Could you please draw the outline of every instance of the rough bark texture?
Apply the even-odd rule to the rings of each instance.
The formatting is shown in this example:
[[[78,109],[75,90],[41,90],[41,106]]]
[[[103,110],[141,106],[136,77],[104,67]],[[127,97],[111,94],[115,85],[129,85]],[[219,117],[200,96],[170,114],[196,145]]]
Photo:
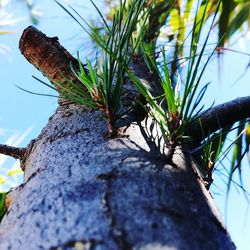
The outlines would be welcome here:
[[[28,26],[24,31],[20,39],[19,46],[21,52],[28,61],[32,64],[48,78],[52,82],[60,81],[65,83],[65,75],[69,79],[73,81],[77,81],[75,76],[70,69],[70,63],[77,67],[78,62],[65,48],[60,45],[57,37],[48,37],[40,31],[32,26]],[[82,87],[84,85],[80,84],[78,85]]]
[[[100,112],[88,110],[76,105],[69,105],[58,108],[38,138],[28,146],[22,162],[25,170],[25,176],[24,183],[10,193],[8,201],[12,200],[5,216],[0,226],[0,249],[20,250],[57,249],[127,250],[136,249],[152,250],[161,249],[236,249],[221,221],[210,195],[205,189],[191,155],[185,154],[180,146],[175,149],[171,164],[167,164],[166,158],[161,154],[158,145],[153,144],[157,137],[151,123],[146,119],[140,124],[131,123],[126,127],[121,128],[121,135],[116,138],[106,138],[107,132],[107,125]],[[145,72],[140,72],[140,77],[144,78]],[[47,47],[41,55],[50,49]],[[41,69],[40,63],[35,66]]]
[[[84,249],[153,249],[235,249],[227,232],[218,217],[218,213],[209,194],[205,189],[198,176],[194,171],[195,167],[190,157],[182,153],[181,149],[176,149],[172,165],[166,165],[157,150],[150,150],[137,125],[131,125],[126,131],[126,136],[114,139],[104,139],[107,131],[106,124],[99,112],[89,112],[78,107],[73,106],[66,111],[58,110],[41,134],[33,144],[31,152],[25,163],[25,183],[13,192],[13,200],[9,209],[0,226],[0,249],[35,249],[72,249],[76,242],[81,242],[90,248]]]

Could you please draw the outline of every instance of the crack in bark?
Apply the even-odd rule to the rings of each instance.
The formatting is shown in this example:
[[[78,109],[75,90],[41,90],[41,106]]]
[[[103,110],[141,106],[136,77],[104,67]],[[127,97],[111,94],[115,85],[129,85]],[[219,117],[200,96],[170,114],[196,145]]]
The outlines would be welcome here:
[[[68,168],[68,177],[69,179],[72,175],[72,165],[69,165]]]
[[[110,231],[111,236],[117,245],[119,249],[120,250],[132,250],[132,246],[127,237],[126,232],[121,226],[117,225],[117,221],[116,220],[115,215],[112,210],[111,200],[112,190],[111,192],[112,184],[112,180],[117,176],[116,169],[115,167],[111,172],[97,176],[98,179],[105,180],[107,184],[107,190],[104,194],[102,199],[103,207],[103,211],[109,221]]]
[[[20,185],[24,186],[31,180],[39,173],[40,173],[46,169],[43,169],[39,168],[34,172],[32,173],[26,181],[22,184]]]
[[[97,177],[95,178],[102,180],[107,180],[105,181],[110,180],[115,178],[118,176],[112,171],[110,172],[97,175]]]
[[[178,220],[180,220],[184,219],[184,215],[181,213],[176,209],[170,208],[171,207],[162,206],[158,206],[156,210],[163,213],[168,215],[169,217],[174,218]]]
[[[68,136],[75,135],[80,134],[78,133],[84,132],[86,131],[90,133],[90,129],[88,128],[83,128],[79,129],[75,131],[60,132],[56,135],[52,136],[46,139],[51,143],[52,143],[56,141],[56,140],[63,139]]]

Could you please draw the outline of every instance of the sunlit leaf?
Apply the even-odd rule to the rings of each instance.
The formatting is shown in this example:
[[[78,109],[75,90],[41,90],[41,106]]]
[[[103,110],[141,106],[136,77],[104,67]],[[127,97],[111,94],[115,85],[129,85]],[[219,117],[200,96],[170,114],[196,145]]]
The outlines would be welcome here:
[[[245,141],[246,145],[250,145],[250,123],[248,123],[245,129]]]
[[[16,175],[19,174],[23,174],[24,172],[19,168],[15,168],[7,172],[7,175],[10,176]]]
[[[232,35],[242,27],[243,23],[249,19],[250,9],[250,4],[249,2],[245,4],[244,4],[241,6],[237,6],[238,9],[239,7],[239,11],[235,15],[230,22],[229,27],[228,25],[226,36],[225,38],[231,37]]]
[[[0,185],[2,185],[6,183],[6,181],[5,177],[1,176],[0,177]]]
[[[243,158],[246,153],[246,151],[243,152],[243,137],[244,133],[245,121],[240,121],[239,124],[237,131],[236,139],[234,143],[232,160],[231,161],[231,166],[229,172],[229,174],[227,186],[227,194],[229,193],[232,181],[233,176],[236,169],[238,170],[240,179],[242,183],[242,178],[241,173],[242,175],[241,168],[241,163]]]
[[[227,34],[230,17],[230,16],[232,13],[233,8],[234,4],[233,5],[233,0],[222,0],[222,9],[219,21],[219,36],[218,40],[220,41],[220,45],[218,46],[222,47],[224,44],[226,39],[225,39]]]
[[[176,33],[177,33],[178,30],[180,25],[180,19],[177,9],[172,9],[170,13],[170,20],[169,22],[170,26],[175,34]]]
[[[7,31],[6,29],[6,31],[2,30],[0,30],[0,35],[13,33],[11,31]]]

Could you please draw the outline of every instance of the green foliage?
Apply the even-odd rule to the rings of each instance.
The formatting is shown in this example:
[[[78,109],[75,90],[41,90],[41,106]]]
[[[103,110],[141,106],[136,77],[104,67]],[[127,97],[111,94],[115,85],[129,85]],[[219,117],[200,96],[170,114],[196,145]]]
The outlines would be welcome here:
[[[166,24],[167,16],[168,18],[170,11],[174,8],[178,1],[146,0],[143,7],[142,11],[135,30],[133,34],[133,38],[137,38],[138,35],[142,36],[142,40],[145,46],[147,46],[148,51],[152,55],[154,54],[156,46],[156,42],[160,32],[161,27]],[[110,7],[110,11],[108,15],[109,20],[113,20],[113,16],[119,11],[119,6],[117,2],[112,1],[105,1]],[[124,15],[127,15],[133,6],[133,0],[125,0],[126,4],[125,8]],[[150,11],[147,10],[150,8]]]
[[[227,196],[231,188],[232,183],[238,185],[243,190],[245,195],[244,185],[242,179],[242,162],[245,156],[249,154],[250,136],[250,125],[246,119],[235,124],[237,125],[232,124],[223,128],[218,132],[213,134],[207,138],[203,143],[202,148],[202,157],[203,165],[205,168],[203,171],[205,176],[208,183],[208,187],[210,186],[213,180],[212,178],[212,174],[219,169],[220,166],[223,166],[225,171],[227,190]],[[235,172],[238,172],[239,176],[240,184],[237,184],[233,179]],[[223,163],[225,159],[230,159],[230,168],[225,167]],[[232,133],[236,131],[234,138]]]
[[[181,91],[181,83],[180,82],[175,85],[171,82],[171,79],[167,65],[167,59],[164,51],[162,52],[163,60],[163,69],[159,69],[156,63],[148,56],[150,63],[147,65],[154,65],[150,69],[151,71],[156,72],[161,83],[164,93],[164,100],[157,102],[150,92],[150,90],[138,79],[130,73],[128,72],[131,79],[149,103],[151,113],[157,122],[162,131],[166,142],[171,142],[173,143],[187,139],[186,133],[186,129],[194,119],[198,119],[203,107],[197,110],[207,89],[208,84],[207,84],[199,90],[202,76],[210,59],[213,54],[213,51],[201,68],[201,63],[208,40],[213,26],[215,22],[215,15],[210,26],[209,32],[206,37],[201,50],[196,57],[199,43],[207,9],[208,1],[207,4],[203,10],[203,15],[200,16],[199,9],[200,11],[199,5],[196,12],[196,16],[192,30],[192,34],[189,55],[190,60],[188,65],[186,81],[184,87],[184,91]],[[167,105],[167,109],[163,107],[165,101]],[[217,5],[217,12],[219,8],[219,4]]]
[[[233,150],[231,163],[231,167],[229,171],[229,173],[227,185],[227,194],[230,190],[230,189],[235,171],[237,170],[239,174],[240,183],[243,188],[242,173],[242,161],[244,157],[248,154],[249,154],[249,150],[250,140],[249,141],[250,135],[250,127],[249,122],[246,121],[248,120],[243,120],[241,121],[240,121],[237,127],[236,139],[235,139],[233,144],[232,146]]]
[[[6,193],[0,193],[0,223],[2,219],[6,212],[5,203]]]
[[[212,175],[216,167],[216,164],[220,159],[222,157],[226,154],[223,151],[223,149],[228,135],[232,130],[233,125],[230,125],[220,129],[218,132],[208,136],[204,141],[202,147],[201,159],[202,161],[202,171],[204,175],[205,179],[207,183],[207,188],[209,188],[213,181]],[[228,149],[230,149],[230,145]],[[201,126],[202,128],[202,123]]]
[[[200,41],[202,32],[203,25],[205,24],[205,20],[206,16],[207,8],[209,1],[206,1],[206,4],[202,14],[198,11],[201,9],[197,6],[196,15],[192,30],[191,47],[190,45],[189,56],[190,60],[189,60],[187,72],[187,76],[183,98],[181,110],[182,110],[182,115],[184,120],[188,121],[193,120],[198,118],[200,114],[201,109],[195,114],[196,109],[200,103],[206,91],[208,85],[207,84],[202,88],[197,97],[196,95],[201,82],[202,76],[214,52],[211,53],[202,67],[201,66],[202,59],[204,55],[205,49],[212,29],[215,22],[216,15],[218,11],[220,5],[220,1],[218,2],[217,11],[216,11],[209,29],[202,47],[201,51],[198,53],[198,45]]]
[[[55,83],[61,90],[64,96],[73,101],[102,111],[109,124],[111,134],[115,131],[115,120],[123,113],[120,101],[122,86],[126,73],[148,102],[149,112],[157,122],[166,143],[186,142],[190,139],[186,130],[194,120],[198,120],[202,114],[203,108],[202,101],[208,87],[209,83],[202,85],[202,77],[212,56],[215,51],[220,51],[220,47],[244,24],[248,17],[249,7],[248,1],[225,0],[217,1],[205,0],[198,4],[195,13],[191,13],[197,1],[190,0],[184,1],[181,6],[179,1],[168,2],[160,1],[139,1],[133,0],[119,1],[119,6],[111,4],[113,0],[109,0],[112,7],[107,20],[92,1],[103,22],[103,28],[98,28],[88,24],[74,8],[70,11],[58,3],[89,35],[94,43],[102,50],[103,54],[102,62],[95,66],[87,59],[88,73],[83,67],[79,59],[79,69],[71,68],[77,78],[84,88],[80,88],[77,84],[66,79],[71,86],[70,90],[59,83]],[[241,159],[249,150],[249,143],[245,142],[246,150],[242,150],[243,144],[242,134],[238,134],[236,140],[224,151],[226,138],[233,128],[229,126],[204,139],[202,147],[203,153],[202,157],[205,167],[205,175],[210,185],[212,181],[212,174],[216,167],[216,161],[220,162],[222,157],[228,154],[233,144],[234,150],[231,169],[229,172],[228,185],[229,190],[233,174],[237,168],[241,174]],[[144,58],[149,70],[155,74],[160,80],[163,95],[153,96],[151,89],[138,79],[129,69],[131,58],[135,52]],[[171,28],[166,40],[170,41],[174,38],[176,42],[173,61],[170,62],[165,50],[163,49],[157,62],[155,58],[156,49],[156,39],[162,35],[161,28],[166,25]],[[184,48],[188,47],[188,65],[185,77],[185,82],[173,82],[173,76],[178,71],[177,63],[180,56],[187,52]],[[218,46],[211,51],[205,59],[207,46],[211,31],[217,25],[219,32]],[[187,34],[187,24],[193,22],[191,32]],[[209,22],[209,28],[204,36],[203,27]],[[242,121],[242,126],[246,126],[246,121]],[[240,7],[233,12],[235,6]],[[249,134],[246,133],[245,138],[249,138]],[[112,25],[108,24],[111,19]]]
[[[74,13],[72,13],[64,7],[58,2],[57,2],[89,35],[96,44],[101,48],[103,53],[102,62],[99,69],[92,65],[90,61],[87,61],[88,73],[83,67],[79,59],[79,70],[71,68],[78,80],[82,83],[85,88],[82,89],[74,83],[68,79],[65,79],[70,88],[64,86],[64,83],[56,82],[55,84],[63,95],[67,98],[76,103],[82,104],[88,107],[101,110],[104,114],[109,124],[109,134],[115,134],[115,122],[121,111],[120,98],[125,75],[125,70],[128,66],[136,48],[140,40],[140,35],[137,35],[136,39],[132,36],[138,24],[139,16],[141,15],[145,0],[138,1],[134,0],[131,4],[131,7],[126,15],[126,1],[120,1],[119,9],[113,18],[112,26],[110,27],[93,1],[92,2],[103,21],[104,28],[107,33],[105,37],[100,34],[97,29],[92,27],[81,17],[79,13],[72,9]],[[87,28],[77,19],[79,18],[87,27]],[[143,22],[140,26],[143,27]]]
[[[64,96],[75,103],[81,104],[91,108],[96,109],[103,104],[104,105],[101,101],[103,96],[99,93],[100,85],[101,85],[100,81],[100,77],[97,74],[97,73],[88,60],[87,64],[89,68],[89,74],[83,66],[80,60],[78,55],[79,72],[75,72],[75,70],[71,64],[71,69],[77,78],[83,85],[86,89],[82,88],[75,83],[69,79],[65,77],[64,78],[67,83],[67,85],[64,84],[60,82],[54,82],[54,84]],[[67,86],[70,85],[70,88]]]
[[[157,73],[162,85],[164,92],[164,99],[159,102],[157,100],[158,98],[153,97],[148,86],[144,85],[142,81],[134,75],[128,70],[128,74],[133,83],[135,84],[140,92],[145,98],[150,108],[150,114],[153,116],[160,128],[166,143],[167,141],[173,142],[180,139],[183,135],[182,131],[180,113],[180,91],[178,88],[179,85],[177,85],[176,89],[173,89],[169,75],[169,72],[166,63],[166,59],[163,51],[164,62],[164,66],[162,74],[159,70],[155,64],[154,69]],[[166,101],[168,109],[167,112],[162,104]]]
[[[150,19],[149,24],[145,33],[148,33],[148,40],[149,44],[156,40],[159,35],[160,30],[167,22],[168,26],[167,33],[164,29],[160,35],[171,40],[176,39],[176,54],[182,57],[183,51],[183,47],[179,45],[185,40],[188,24],[192,23],[195,17],[191,14],[198,2],[193,0],[177,1],[146,0],[146,4],[153,2],[153,7],[149,19]],[[248,31],[250,27],[249,17],[250,13],[250,2],[247,0],[223,0],[218,15],[218,20],[215,24],[218,28],[218,41],[219,47],[223,47],[237,31],[240,32],[244,31],[244,24],[247,24]],[[196,18],[198,18],[202,16],[206,7],[205,21],[209,21],[209,17],[213,16],[217,11],[217,7],[218,1],[210,0],[209,1],[203,0],[200,5]],[[116,13],[118,7],[115,0],[106,0],[106,2],[110,8],[109,18],[112,19],[113,13]],[[130,2],[131,0],[126,1]]]
[[[0,176],[0,185],[6,184],[5,183],[6,181],[4,177],[2,176]]]
[[[219,23],[219,32],[220,46],[224,46],[225,42],[226,42],[234,35],[236,31],[238,31],[242,28],[244,23],[248,23],[248,30],[250,26],[249,20],[250,14],[250,2],[247,0],[223,0],[222,3],[221,13]]]

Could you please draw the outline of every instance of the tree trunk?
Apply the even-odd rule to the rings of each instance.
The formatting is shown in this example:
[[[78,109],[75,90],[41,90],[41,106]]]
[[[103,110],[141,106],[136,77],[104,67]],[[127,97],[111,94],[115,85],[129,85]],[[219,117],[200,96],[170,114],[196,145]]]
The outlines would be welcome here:
[[[22,159],[22,165],[25,171],[24,183],[10,192],[8,198],[9,208],[0,225],[0,250],[62,249],[121,250],[142,249],[146,250],[181,249],[236,249],[220,219],[211,197],[205,188],[194,161],[189,153],[185,152],[180,145],[176,147],[170,161],[162,152],[162,145],[153,122],[148,118],[136,123],[127,122],[133,116],[129,112],[126,123],[128,127],[121,127],[116,138],[107,137],[108,127],[100,111],[92,111],[77,105],[59,105],[59,107],[39,136],[24,150],[3,148]],[[32,26],[24,31],[20,44],[21,51],[28,60],[53,81],[57,81],[61,75],[57,72],[64,72],[64,76],[73,73],[69,71],[69,62],[73,59],[57,40],[47,37]],[[134,67],[136,75],[150,83],[150,75],[138,62]],[[122,99],[138,94],[130,87],[124,91]]]
[[[99,111],[90,111],[72,104],[68,109],[59,108],[56,113],[52,116],[40,135],[30,146],[30,150],[25,159],[25,176],[24,183],[11,193],[12,202],[0,226],[0,250],[8,249],[15,250],[24,249],[28,250],[47,249],[100,249],[105,250],[128,249],[236,249],[219,217],[211,197],[202,184],[191,156],[184,152],[180,147],[175,150],[171,165],[167,164],[156,147],[150,146],[150,131],[141,129],[149,124],[145,120],[140,125],[132,124],[125,129],[123,136],[114,139],[106,138],[107,126]]]

